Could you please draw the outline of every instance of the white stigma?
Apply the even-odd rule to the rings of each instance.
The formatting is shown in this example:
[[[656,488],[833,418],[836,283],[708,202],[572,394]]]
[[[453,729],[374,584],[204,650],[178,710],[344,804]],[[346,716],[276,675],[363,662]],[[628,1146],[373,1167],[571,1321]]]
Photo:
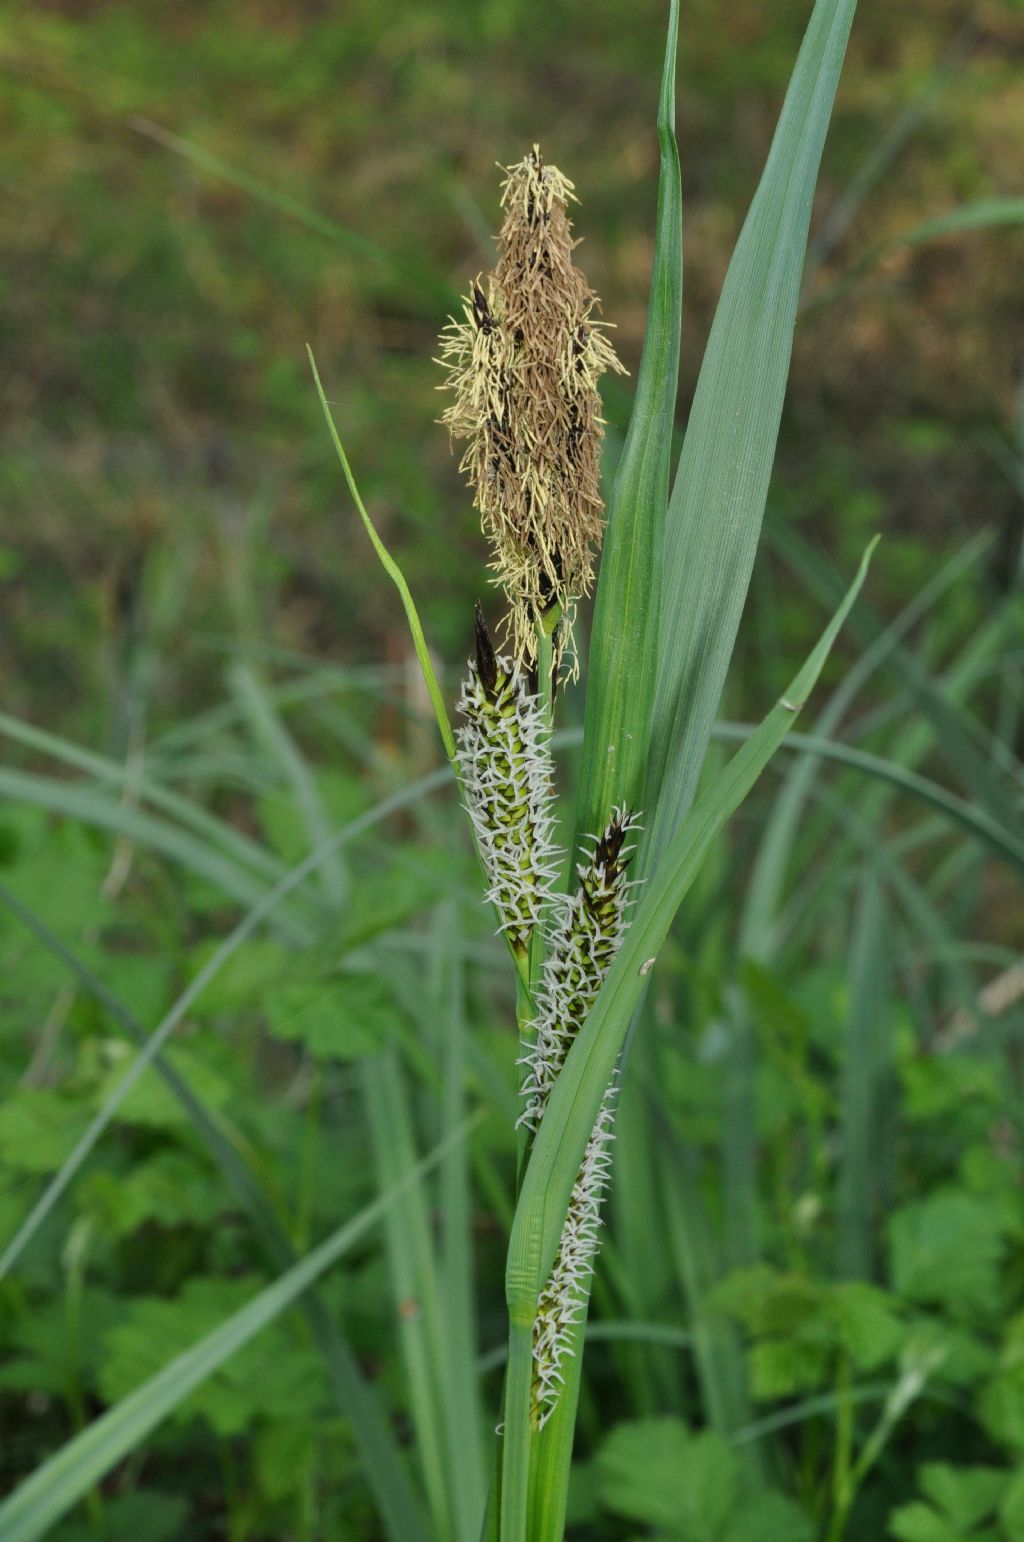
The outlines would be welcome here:
[[[522,671],[506,658],[498,657],[496,682],[491,692],[484,688],[476,661],[471,660],[458,705],[465,723],[457,730],[458,758],[465,802],[488,879],[487,899],[496,907],[500,926],[516,949],[525,951],[532,931],[545,914],[560,866],[560,853],[554,841],[553,765],[550,749],[550,735],[539,699],[528,691]]]
[[[573,895],[562,897],[549,939],[549,950],[538,991],[534,1041],[527,1048],[523,1089],[526,1106],[518,1122],[536,1132],[556,1079],[618,951],[628,924],[626,917],[632,883],[624,876],[631,849],[623,843],[626,833],[635,826],[637,817],[617,808],[602,837],[596,841],[589,862],[578,865],[579,886]],[[598,1250],[602,1197],[610,1176],[610,1155],[616,1086],[614,1078],[606,1092],[573,1189],[552,1272],[539,1298],[533,1333],[534,1372],[532,1418],[539,1429],[553,1413],[564,1382],[563,1362],[574,1352],[574,1328],[583,1321],[589,1296],[589,1284]]]

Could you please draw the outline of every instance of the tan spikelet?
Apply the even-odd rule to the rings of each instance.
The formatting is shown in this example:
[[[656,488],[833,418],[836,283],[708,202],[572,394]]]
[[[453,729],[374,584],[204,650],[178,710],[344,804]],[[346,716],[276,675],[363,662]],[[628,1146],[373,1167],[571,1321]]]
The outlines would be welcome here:
[[[476,281],[464,304],[464,321],[452,321],[441,337],[441,355],[455,399],[442,417],[453,437],[469,441],[460,466],[473,488],[484,530],[493,548],[492,565],[508,595],[510,641],[515,658],[527,666],[535,660],[537,622],[556,627],[554,656],[574,658],[571,635],[575,603],[593,585],[594,555],[603,531],[603,506],[599,486],[599,459],[603,428],[597,384],[606,368],[624,372],[595,312],[600,302],[573,261],[574,240],[567,207],[575,198],[573,185],[555,166],[545,165],[537,147],[508,171],[501,194],[504,217],[499,237],[499,259],[493,275]]]

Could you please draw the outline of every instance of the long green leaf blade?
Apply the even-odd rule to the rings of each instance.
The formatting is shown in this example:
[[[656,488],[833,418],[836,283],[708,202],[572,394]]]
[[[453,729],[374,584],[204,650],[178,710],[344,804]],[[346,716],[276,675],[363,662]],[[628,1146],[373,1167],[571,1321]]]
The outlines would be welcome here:
[[[454,737],[416,606],[402,571],[383,543],[364,505],[327,401],[311,349],[306,347],[317,393],[332,441],[353,500],[379,560],[399,592],[423,677],[435,714],[447,757],[453,764],[456,757]]]
[[[766,165],[731,261],[705,353],[669,509],[666,533],[660,664],[646,803],[651,829],[642,862],[649,872],[657,852],[667,845],[693,800],[749,583],[770,477],[789,366],[813,191],[855,7],[855,0],[817,0],[793,74]]]
[[[840,1093],[840,1164],[837,1188],[838,1274],[849,1279],[871,1279],[873,1230],[878,1195],[883,1186],[883,1155],[892,1148],[885,1138],[884,1108],[890,1076],[892,1051],[889,1030],[887,931],[885,899],[876,873],[867,870],[853,928],[849,970],[850,1000],[844,1033]]]
[[[604,827],[616,802],[637,809],[641,803],[657,678],[661,603],[661,567],[679,363],[683,279],[681,179],[674,125],[678,0],[671,1],[657,122],[661,154],[655,244],[648,315],[635,399],[614,486],[597,591],[588,678],[585,736],[577,814],[577,840]]]
[[[510,1240],[505,1288],[511,1313],[522,1321],[524,1312],[531,1314],[554,1258],[575,1177],[633,1013],[644,990],[646,976],[711,843],[740,803],[785,737],[819,675],[838,632],[862,585],[873,548],[873,542],[845,599],[787,691],[714,783],[702,794],[680,826],[646,888],[620,952],[583,1027],[572,1046],[550,1096],[526,1172]]]
[[[660,154],[658,202],[649,307],[636,393],[613,491],[598,586],[588,674],[584,747],[576,812],[576,844],[604,827],[615,804],[640,807],[657,678],[662,555],[679,366],[683,279],[681,173],[675,130],[675,88],[679,0],[671,0],[657,119]],[[541,1539],[563,1536],[581,1370],[584,1327],[581,1322],[576,1331],[577,1350],[568,1362],[562,1395],[551,1419],[532,1443],[529,1479],[528,1535]]]
[[[945,237],[1002,227],[1014,228],[1024,225],[1024,197],[1005,197],[981,200],[954,208],[874,244],[853,265],[843,277],[810,300],[803,309],[809,312],[818,310],[843,298],[858,286],[864,275],[899,246],[914,247]]]
[[[446,1422],[444,1418],[442,1388],[444,1371],[440,1317],[440,1290],[429,1222],[429,1201],[422,1184],[410,1184],[385,1221],[386,1246],[417,1452],[436,1534],[453,1536],[452,1499],[447,1483]],[[361,1069],[364,1098],[379,1187],[388,1192],[399,1174],[412,1165],[414,1150],[411,1109],[396,1057],[391,1051],[363,1062]]]

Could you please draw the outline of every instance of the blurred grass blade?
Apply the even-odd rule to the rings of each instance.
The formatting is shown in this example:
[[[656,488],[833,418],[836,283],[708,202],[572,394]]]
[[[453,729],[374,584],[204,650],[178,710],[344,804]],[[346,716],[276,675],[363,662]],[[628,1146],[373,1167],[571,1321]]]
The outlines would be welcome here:
[[[284,214],[322,236],[341,249],[371,261],[431,301],[449,307],[455,297],[454,291],[444,280],[431,274],[424,268],[410,266],[360,232],[347,227],[311,208],[292,194],[262,181],[240,168],[233,166],[206,148],[171,131],[142,116],[136,116],[130,124],[136,132],[195,165],[208,174],[218,177],[239,188],[255,200]]]
[[[657,122],[661,154],[655,241],[648,316],[634,402],[612,494],[597,591],[588,672],[585,737],[577,811],[576,842],[605,826],[615,803],[638,809],[641,805],[658,669],[662,556],[678,378],[683,285],[682,208],[679,158],[674,129],[678,0],[671,1]]]
[[[660,1170],[665,1218],[665,1241],[684,1292],[705,1421],[714,1429],[728,1436],[748,1422],[750,1417],[743,1349],[734,1324],[707,1309],[707,1296],[720,1277],[721,1265],[706,1201],[702,1192],[699,1165],[694,1152],[683,1147],[671,1119],[659,1118]],[[761,1477],[759,1454],[753,1452],[746,1464],[747,1474],[754,1482]]]
[[[869,194],[882,182],[909,140],[928,119],[936,103],[945,105],[956,77],[971,57],[977,45],[978,35],[973,22],[968,21],[957,33],[931,73],[856,169],[840,196],[830,209],[809,245],[806,278],[810,281],[843,237]]]
[[[226,1361],[297,1300],[308,1287],[354,1245],[398,1198],[442,1157],[452,1144],[465,1138],[470,1120],[387,1190],[246,1305],[89,1426],[37,1468],[0,1507],[0,1536],[7,1542],[36,1542],[102,1477],[140,1444],[148,1434]]]
[[[313,773],[293,738],[281,720],[263,683],[248,662],[238,660],[229,668],[228,679],[255,735],[265,746],[270,756],[280,767],[292,790],[312,847],[324,847],[330,838],[330,820],[323,806]],[[320,865],[319,874],[326,904],[333,911],[340,909],[346,894],[347,878],[338,852],[331,852]]]
[[[426,1532],[402,1457],[373,1388],[364,1379],[346,1339],[312,1288],[300,1300],[314,1335],[342,1417],[348,1422],[365,1477],[390,1542],[425,1542]],[[270,1263],[283,1272],[296,1262],[294,1250],[265,1190],[229,1136],[191,1087],[163,1055],[155,1056],[154,1066],[189,1118],[228,1185],[250,1217]],[[5,904],[140,1047],[146,1044],[146,1031],[123,1002],[0,881],[0,902]]]
[[[311,349],[307,349],[309,360],[322,410],[351,495],[380,562],[399,591],[417,656],[434,710],[447,757],[454,764],[456,754],[454,737],[416,607],[403,574],[381,540],[365,508],[330,411]]]
[[[283,871],[283,864],[261,845],[212,813],[139,770],[81,747],[63,738],[0,712],[0,735],[73,767],[91,777],[132,793],[168,814],[200,836],[220,847],[243,863],[266,876],[277,879]]]
[[[804,308],[806,312],[818,310],[836,302],[855,289],[866,274],[889,254],[900,247],[915,247],[944,237],[1003,227],[1012,228],[1024,225],[1024,197],[1004,197],[981,200],[949,210],[943,214],[925,220],[898,234],[884,238],[869,248],[838,281],[807,302]]]
[[[817,773],[814,757],[801,757],[788,772],[779,796],[773,801],[744,898],[737,946],[741,957],[769,963],[775,948],[774,932],[793,847]],[[854,662],[819,715],[812,730],[818,739],[830,739],[872,674],[881,667],[897,644],[957,582],[967,582],[969,571],[991,547],[992,535],[983,532],[960,549],[913,598],[898,616],[884,626]]]
[[[444,1335],[443,1379],[449,1434],[449,1480],[455,1514],[455,1542],[477,1542],[487,1494],[484,1434],[490,1435],[483,1417],[477,1361],[478,1347],[476,1306],[474,1296],[474,1223],[473,1196],[467,1148],[462,1145],[452,1149],[440,1164],[438,1179],[440,1210],[441,1329]],[[442,1073],[440,1131],[459,1125],[466,1116],[467,1055],[466,990],[465,970],[459,951],[461,921],[456,905],[447,902],[439,908],[435,942],[437,1054]]]
[[[877,1201],[884,1183],[883,1160],[890,1147],[884,1127],[884,1104],[891,1065],[891,1046],[888,1041],[886,909],[879,881],[869,867],[865,877],[852,933],[849,1005],[843,1039],[840,1097],[840,1157],[837,1206],[839,1276],[850,1279],[871,1279],[873,1223],[877,1215]]]
[[[984,810],[975,807],[928,778],[906,769],[895,762],[835,741],[819,739],[815,736],[796,733],[786,740],[785,748],[795,753],[808,753],[861,771],[893,786],[923,803],[937,809],[952,822],[970,833],[986,846],[998,859],[1019,874],[1024,874],[1024,839],[1013,831],[1004,827]],[[715,738],[732,741],[747,740],[761,730],[743,724],[721,723],[715,728]]]
[[[409,1182],[385,1219],[387,1255],[418,1457],[436,1536],[454,1537],[445,1418],[443,1334],[440,1325],[440,1294],[429,1219],[430,1204],[422,1182]],[[361,1062],[362,1087],[379,1188],[389,1193],[399,1173],[411,1167],[415,1150],[408,1096],[394,1054],[389,1052]]]
[[[886,650],[884,663],[910,697],[919,713],[933,728],[936,747],[969,793],[1003,826],[1011,830],[1018,821],[1016,805],[987,758],[971,736],[969,720],[963,708],[952,703],[913,654],[898,643]],[[772,523],[768,537],[825,604],[835,604],[842,592],[842,580],[830,562],[823,558],[799,532],[791,527]],[[886,626],[867,604],[851,620],[851,630],[865,648],[870,648],[885,634]],[[987,616],[985,624],[1016,638],[1020,620],[1010,606]],[[974,638],[975,645],[983,629],[979,627]]]
[[[170,1009],[133,1062],[108,1095],[96,1116],[19,1228],[0,1257],[0,1279],[6,1274],[52,1209],[132,1089],[160,1051],[195,1000],[244,941],[253,933],[288,893],[319,867],[326,857],[362,832],[449,780],[450,772],[447,767],[422,779],[353,820],[284,876],[225,938]]]
[[[216,848],[209,838],[201,839],[160,818],[75,783],[31,773],[0,769],[0,798],[35,805],[100,829],[109,830],[136,844],[174,860],[241,905],[251,905],[266,897],[269,891],[248,867],[243,867]],[[290,908],[276,907],[275,925],[291,943],[309,943],[314,930]]]
[[[574,1182],[632,1016],[645,989],[645,977],[710,846],[781,743],[819,675],[836,636],[865,578],[873,542],[843,603],[797,676],[755,733],[693,805],[646,886],[621,949],[587,1019],[572,1046],[551,1093],[526,1172],[512,1228],[506,1272],[506,1292],[510,1321],[510,1347],[506,1396],[504,1449],[515,1454],[505,1466],[502,1487],[503,1530],[519,1538],[517,1502],[507,1493],[510,1479],[528,1484],[528,1462],[524,1467],[521,1448],[528,1443],[532,1332],[537,1300],[553,1263]]]
[[[693,799],[732,651],[756,550],[783,405],[814,185],[855,7],[855,0],[817,0],[791,79],[766,166],[731,260],[704,356],[669,508],[666,530],[659,673],[645,807],[651,828],[640,858],[646,873],[671,839]]]
[[[758,1257],[757,1194],[756,1088],[758,1049],[751,1006],[741,990],[730,991],[729,1014],[730,1044],[725,1064],[725,1107],[721,1140],[727,1260],[733,1267],[751,1263]],[[770,964],[776,953],[786,879],[794,872],[794,846],[806,823],[804,812],[821,768],[814,756],[798,756],[787,772],[768,814],[744,894],[735,950],[740,960]],[[991,546],[991,536],[984,533],[967,543],[878,635],[851,666],[815,721],[814,734],[827,739],[836,730],[861,691],[897,644],[980,559]],[[860,618],[861,605],[850,623]]]

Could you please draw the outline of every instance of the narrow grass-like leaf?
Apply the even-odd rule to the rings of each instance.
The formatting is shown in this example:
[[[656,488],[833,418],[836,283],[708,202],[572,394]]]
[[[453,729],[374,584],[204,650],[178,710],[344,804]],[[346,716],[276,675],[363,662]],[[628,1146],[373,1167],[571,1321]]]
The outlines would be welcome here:
[[[645,809],[651,828],[640,859],[646,873],[671,839],[694,796],[733,647],[756,550],[782,409],[814,187],[856,0],[817,0],[792,76],[766,166],[731,260],[705,353],[681,455],[666,526],[659,672]]]
[[[597,591],[588,670],[585,735],[577,809],[576,841],[602,829],[616,803],[637,810],[641,805],[659,661],[662,554],[678,376],[683,283],[682,210],[679,157],[675,136],[675,89],[678,0],[671,1],[657,122],[661,156],[654,254],[648,315],[636,393],[612,494]]]
[[[952,822],[972,834],[1002,862],[1018,873],[1024,873],[1024,840],[1012,830],[1005,828],[984,810],[975,807],[935,782],[892,761],[838,742],[796,732],[786,742],[785,747],[795,753],[808,753],[856,769],[893,786],[923,803],[939,810]],[[721,723],[716,726],[715,738],[740,742],[761,731],[742,724]]]
[[[880,1191],[882,1159],[885,1148],[883,1133],[883,1104],[891,1063],[887,1016],[885,902],[876,875],[867,869],[852,935],[849,1007],[844,1031],[840,1096],[840,1161],[837,1203],[838,1239],[838,1271],[841,1277],[864,1280],[871,1277],[873,1208]]]
[[[325,238],[338,248],[373,263],[428,299],[449,307],[455,298],[454,292],[443,280],[419,266],[410,266],[360,232],[329,218],[281,188],[277,188],[234,166],[204,147],[173,132],[142,116],[130,120],[135,131],[204,171],[239,188],[255,200],[282,213]]]
[[[191,800],[175,792],[143,771],[85,749],[49,732],[0,713],[0,735],[70,766],[100,781],[127,790],[167,814],[197,835],[212,843],[265,877],[279,878],[284,866],[264,847]]]
[[[651,1115],[652,1099],[660,1103],[667,1095],[664,1088],[657,1086],[657,1035],[650,993],[641,1008],[643,1015],[637,1025],[628,1073],[623,1076],[616,1118],[614,1179],[609,1196],[612,1226],[617,1244],[629,1263],[622,1286],[622,1308],[631,1319],[648,1320],[656,1314],[673,1284],[673,1267],[663,1245],[660,1164],[656,1127]],[[682,1416],[685,1410],[677,1370],[662,1357],[638,1343],[620,1356],[624,1384],[630,1388],[630,1413],[640,1418],[667,1411]]]
[[[433,706],[447,757],[453,764],[456,757],[455,740],[417,610],[404,576],[380,538],[365,508],[328,404],[311,350],[307,349],[317,392],[334,446],[353,500],[380,561],[399,592],[426,687]]]
[[[323,847],[330,838],[330,822],[320,798],[315,779],[299,748],[275,711],[256,673],[248,663],[239,660],[229,671],[229,679],[248,717],[255,735],[262,740],[290,783],[312,847]],[[346,878],[338,852],[332,852],[322,863],[319,870],[326,902],[333,911],[341,905],[346,889]]]
[[[476,1365],[477,1339],[473,1258],[473,1199],[467,1148],[462,1145],[452,1149],[441,1163],[438,1178],[441,1217],[440,1234],[441,1329],[444,1336],[442,1390],[444,1395],[448,1436],[449,1486],[454,1514],[454,1542],[477,1542],[486,1500],[483,1418]],[[442,1074],[440,1130],[450,1129],[461,1123],[466,1113],[467,1032],[464,999],[465,985],[463,964],[459,954],[459,914],[454,904],[441,906],[435,938],[438,1051]]]
[[[444,1373],[439,1284],[430,1228],[428,1197],[421,1182],[410,1182],[384,1221],[393,1296],[417,1451],[436,1535],[453,1537],[452,1510],[446,1442],[447,1433],[442,1386]],[[384,1193],[391,1189],[398,1173],[410,1168],[415,1151],[408,1097],[395,1056],[390,1051],[361,1063],[362,1086],[379,1187]]]
[[[228,898],[242,905],[253,905],[270,892],[248,866],[242,867],[209,841],[197,837],[160,818],[75,783],[32,773],[0,769],[0,797],[16,802],[32,804],[111,832],[168,858],[215,886]],[[276,907],[275,925],[290,942],[309,943],[314,929],[292,908]]]
[[[1001,227],[1012,228],[1024,225],[1024,197],[1006,197],[981,200],[949,210],[875,243],[853,265],[841,279],[807,302],[805,310],[810,313],[835,303],[855,289],[867,273],[893,251],[901,247],[915,247],[944,237]]]
[[[589,1015],[572,1046],[551,1093],[526,1172],[513,1225],[506,1270],[506,1290],[510,1319],[510,1347],[505,1410],[505,1453],[514,1452],[514,1460],[505,1464],[502,1489],[502,1536],[519,1538],[525,1534],[526,1509],[506,1492],[510,1478],[528,1482],[529,1412],[533,1321],[538,1297],[553,1263],[574,1182],[633,1013],[645,989],[646,976],[711,843],[748,792],[786,734],[819,675],[834,640],[864,580],[871,547],[845,600],[788,690],[755,733],[697,801],[680,826],[645,889],[621,949]]]
[[[6,1542],[35,1542],[99,1480],[145,1439],[148,1434],[215,1371],[301,1296],[315,1280],[345,1254],[412,1184],[440,1160],[450,1145],[465,1138],[469,1124],[455,1131],[428,1156],[259,1295],[93,1423],[46,1461],[0,1506],[0,1534]]]

